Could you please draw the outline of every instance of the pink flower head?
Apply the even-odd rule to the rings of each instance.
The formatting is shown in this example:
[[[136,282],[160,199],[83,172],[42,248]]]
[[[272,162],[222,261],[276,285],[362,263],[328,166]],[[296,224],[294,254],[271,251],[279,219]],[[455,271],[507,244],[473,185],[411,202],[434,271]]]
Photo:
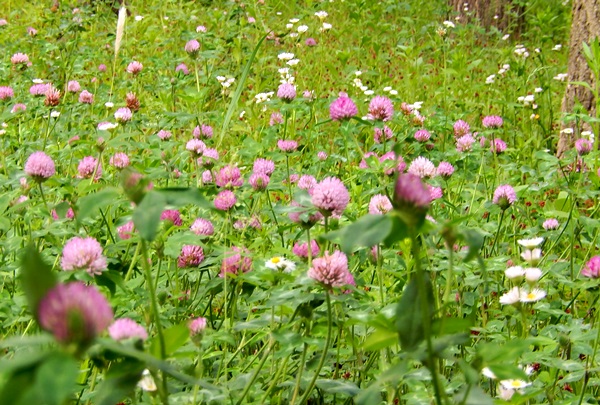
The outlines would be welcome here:
[[[206,124],[202,124],[200,127],[200,133],[205,139],[209,139],[213,137],[214,131],[212,126]]]
[[[14,65],[20,65],[23,67],[27,67],[30,63],[29,59],[27,55],[23,53],[15,53],[11,58],[11,63]]]
[[[266,175],[269,176],[273,173],[275,169],[275,165],[273,161],[267,159],[259,158],[254,161],[253,166],[253,172],[256,173],[261,173]]]
[[[178,72],[182,72],[183,75],[187,75],[189,74],[189,70],[185,63],[180,63],[180,64],[176,66],[175,70],[176,74]]]
[[[202,156],[198,158],[197,163],[198,161],[198,164],[204,167],[209,169],[213,167],[218,160],[219,158],[219,154],[217,150],[213,148],[206,148],[204,151]]]
[[[195,39],[191,39],[193,40],[188,41],[185,46],[184,48],[187,53],[191,56],[193,57],[197,55],[200,48],[200,43]]]
[[[308,243],[304,243],[296,242],[292,250],[293,253],[300,258],[308,258]],[[316,240],[312,239],[310,244],[311,248],[311,253],[313,257],[319,256],[320,250]]]
[[[55,174],[55,165],[52,159],[42,151],[38,151],[31,154],[26,161],[24,169],[26,174],[30,176],[35,180],[41,182],[46,180]]]
[[[36,83],[30,87],[29,91],[32,96],[38,97],[45,96],[48,91],[52,89],[52,84],[50,83]]]
[[[422,129],[417,131],[416,132],[414,135],[415,140],[416,140],[419,142],[426,142],[430,139],[431,135],[426,129]]]
[[[488,128],[498,128],[502,127],[503,123],[503,119],[499,116],[485,116],[482,121],[482,123],[483,127]]]
[[[262,173],[253,173],[250,177],[249,182],[254,190],[257,191],[264,191],[267,187],[270,181],[270,177],[266,174]]]
[[[163,211],[161,215],[160,220],[168,222],[175,226],[182,226],[183,223],[181,217],[180,213],[178,210],[168,209]]]
[[[473,143],[475,143],[475,138],[470,134],[465,134],[467,135],[460,136],[456,141],[456,149],[461,152],[471,151]]]
[[[277,93],[277,97],[281,99],[281,100],[285,102],[289,102],[293,101],[296,96],[296,90],[294,85],[289,83],[282,83],[279,87]]]
[[[66,284],[59,284],[50,290],[39,303],[37,310],[39,322],[42,329],[51,332],[58,341],[65,344],[74,343],[87,344],[100,334],[112,323],[114,314],[106,298],[92,285],[87,286],[82,282],[78,281]]]
[[[98,67],[98,71],[103,72],[105,72],[107,70],[107,66],[104,64],[100,64]]]
[[[302,175],[299,179],[297,183],[298,188],[305,190],[311,195],[312,195],[312,191],[315,186],[316,186],[317,182],[315,178],[311,175]]]
[[[238,167],[229,165],[222,168],[216,176],[215,183],[218,187],[227,188],[239,187],[243,185],[243,178],[241,177],[241,173]]]
[[[193,245],[184,245],[179,256],[177,260],[177,264],[179,268],[187,268],[198,267],[204,259],[204,254],[203,250],[201,246]]]
[[[369,203],[369,214],[380,215],[384,214],[388,212],[393,208],[391,202],[387,196],[381,194],[377,194],[372,197]]]
[[[140,73],[142,71],[143,67],[142,63],[135,61],[133,61],[129,63],[126,69],[127,72],[135,76],[136,75]]]
[[[470,129],[470,127],[468,123],[462,120],[459,120],[454,123],[453,127],[454,133],[457,138],[461,137],[469,133]]]
[[[429,191],[425,186],[418,175],[411,173],[403,173],[398,176],[395,186],[393,201],[393,205],[396,209],[409,211],[416,209],[419,211],[426,211],[428,208],[431,201],[431,195]]]
[[[207,28],[205,26],[201,25],[200,25],[196,27],[196,32],[204,32],[202,33],[207,32]]]
[[[317,158],[322,161],[327,159],[328,156],[326,152],[322,151],[319,151],[317,154]]]
[[[247,17],[247,21],[249,24],[253,24],[257,21],[256,20],[254,17],[250,16]]]
[[[133,320],[129,318],[120,318],[113,323],[108,327],[108,331],[109,335],[113,340],[120,341],[131,339],[139,340],[144,341],[148,338],[147,332],[143,326],[137,323]]]
[[[369,105],[368,114],[369,119],[383,121],[388,121],[392,118],[394,113],[394,109],[392,101],[388,98],[383,96],[375,96],[371,101]]]
[[[205,149],[206,149],[206,145],[200,140],[196,139],[192,139],[186,143],[186,150],[190,151],[193,155],[197,157],[202,155]]]
[[[235,206],[237,200],[234,193],[230,190],[223,190],[215,197],[214,204],[216,209],[223,211],[227,211]]]
[[[270,117],[269,125],[272,126],[283,123],[283,115],[279,112],[273,112]]]
[[[219,277],[224,277],[228,274],[232,274],[236,275],[241,273],[245,273],[250,271],[252,267],[252,260],[249,256],[249,251],[245,248],[240,248],[234,245],[229,251],[225,253],[225,256],[222,262],[221,269]]]
[[[69,219],[73,219],[75,215],[75,214],[72,208],[70,207],[69,207],[66,213],[64,218]],[[60,218],[56,210],[54,208],[51,212],[52,217],[55,221],[60,219]]]
[[[326,288],[341,287],[348,285],[348,263],[346,255],[340,251],[336,251],[332,254],[326,251],[322,258],[317,258],[313,260],[312,265],[307,274],[309,278],[311,278],[324,285]]]
[[[581,139],[577,139],[575,143],[575,147],[579,155],[582,156],[588,154],[593,148],[593,144],[591,140],[583,138],[579,138]]]
[[[442,198],[443,196],[443,192],[441,188],[440,187],[436,187],[429,185],[427,185],[427,187],[430,193],[430,197],[431,201]]]
[[[493,203],[499,205],[502,210],[505,210],[516,201],[517,197],[515,192],[513,188],[509,185],[501,185],[496,188],[493,197]]]
[[[11,112],[12,113],[14,114],[19,112],[26,111],[26,105],[21,103],[17,103],[12,107]]]
[[[86,90],[84,90],[80,93],[79,98],[79,102],[81,103],[88,104],[92,104],[94,100],[94,95],[88,91]]]
[[[13,87],[5,86],[0,86],[0,100],[4,100],[3,101],[11,99],[13,96],[14,98],[14,92],[12,88]]]
[[[292,200],[291,205],[293,207],[299,207],[299,208],[290,212],[288,216],[292,222],[299,224],[306,228],[309,228],[322,219],[323,215],[319,212],[306,207],[302,207],[298,202]]]
[[[202,174],[202,180],[203,184],[210,184],[213,182],[213,178],[212,173],[210,170],[205,170]]]
[[[61,94],[59,90],[51,86],[50,87],[46,92],[45,95],[44,105],[52,107],[57,106],[60,102],[60,98]]]
[[[312,194],[312,203],[324,216],[337,215],[341,215],[348,204],[350,199],[349,193],[342,181],[335,177],[328,177],[314,186]]]
[[[116,228],[117,232],[121,240],[126,240],[130,239],[134,231],[134,225],[133,221],[129,221],[123,225]]]
[[[28,27],[27,30],[28,35],[33,36],[31,37],[36,36],[38,31],[34,28],[32,27]]]
[[[437,168],[436,171],[437,175],[441,176],[442,178],[447,179],[451,177],[455,170],[453,166],[448,162],[443,161],[439,163]]]
[[[160,130],[157,134],[158,138],[162,140],[166,140],[172,137],[172,133],[170,131],[166,130]]]
[[[411,163],[407,171],[409,173],[415,174],[422,178],[428,178],[435,177],[436,173],[436,169],[434,164],[428,159],[424,157],[419,156]]]
[[[350,99],[346,93],[340,92],[338,98],[331,103],[330,108],[330,118],[335,121],[339,121],[349,119],[357,115],[358,111],[356,104]]]
[[[189,322],[188,326],[190,331],[191,336],[194,336],[202,334],[206,329],[207,325],[207,319],[202,317],[198,317]]]
[[[193,233],[200,236],[201,235],[208,236],[213,235],[214,231],[214,227],[212,223],[208,220],[201,218],[197,218],[193,223],[190,228]]]
[[[588,278],[600,278],[600,256],[594,256],[585,264],[581,271],[582,275]]]
[[[78,167],[78,178],[91,178],[95,172],[94,180],[100,179],[102,172],[102,168],[98,160],[92,156],[87,156],[80,160]]]
[[[109,160],[110,165],[118,169],[123,169],[131,164],[128,156],[125,153],[119,152],[110,157],[110,162]]]
[[[67,85],[67,91],[71,93],[78,93],[81,89],[81,87],[78,81],[72,80],[73,81],[69,81]]]
[[[380,163],[383,163],[389,160],[394,161],[394,165],[391,167],[385,164],[384,175],[391,176],[397,172],[399,173],[403,172],[406,168],[406,164],[402,156],[398,156],[392,151],[386,153],[379,158]]]
[[[64,271],[86,270],[90,276],[100,275],[107,267],[107,262],[102,253],[102,247],[98,241],[91,237],[84,238],[74,237],[69,240],[65,245],[62,252],[61,266]]]
[[[131,110],[126,107],[122,107],[124,108],[119,108],[114,114],[116,121],[122,124],[127,122],[131,120],[133,115]]]
[[[305,45],[310,47],[318,45],[315,39],[311,37],[310,37],[305,40]]]
[[[277,144],[280,150],[284,152],[291,152],[296,150],[298,146],[297,142],[293,140],[278,140]]]
[[[551,218],[546,220],[545,220],[542,225],[542,227],[546,230],[557,230],[560,225],[557,219],[553,218]]]
[[[392,138],[393,137],[393,133],[391,129],[386,125],[384,125],[383,130],[380,128],[375,128],[374,131],[374,139],[376,143],[381,143],[383,137],[383,140],[388,140]]]
[[[492,143],[491,144],[491,150],[493,153],[500,154],[504,152],[506,150],[507,146],[505,142],[499,138],[494,138]]]

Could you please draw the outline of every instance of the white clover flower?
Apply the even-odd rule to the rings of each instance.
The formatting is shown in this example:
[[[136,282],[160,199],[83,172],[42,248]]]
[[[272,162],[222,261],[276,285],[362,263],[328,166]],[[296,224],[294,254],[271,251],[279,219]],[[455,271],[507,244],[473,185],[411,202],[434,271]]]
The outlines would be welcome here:
[[[421,109],[422,107],[423,102],[421,101],[417,101],[412,104],[410,104],[407,106],[413,110],[417,110],[417,111]]]
[[[293,53],[289,53],[283,52],[278,55],[278,59],[283,60],[289,60],[293,59],[295,55]]]
[[[518,287],[514,287],[500,297],[499,300],[500,304],[505,305],[511,305],[520,302],[521,296],[521,289]]]
[[[220,82],[224,82],[226,79],[226,77],[222,76],[216,76],[216,79]]]
[[[288,30],[293,28],[293,24],[289,23],[287,24],[286,25],[286,29],[288,29]]]
[[[308,31],[309,27],[306,25],[302,25],[297,28],[298,33],[304,33]]]
[[[508,70],[510,69],[510,64],[504,64],[502,67],[503,69]]]
[[[60,116],[60,112],[55,110],[50,113],[50,117],[54,118],[58,118]]]
[[[559,132],[566,134],[573,134],[574,130],[571,128],[566,128],[562,130]]]
[[[355,76],[360,76],[362,75],[362,71],[358,70],[354,72]]]
[[[538,246],[543,242],[544,238],[542,237],[539,237],[535,238],[518,240],[517,243],[521,246],[525,247],[527,249],[532,249]]]
[[[359,85],[360,90],[364,92],[368,90],[368,86],[361,85],[360,87]]]
[[[296,266],[294,262],[284,257],[274,257],[269,260],[265,262],[265,266],[270,269],[275,270],[281,271],[285,273],[289,273],[295,270]]]

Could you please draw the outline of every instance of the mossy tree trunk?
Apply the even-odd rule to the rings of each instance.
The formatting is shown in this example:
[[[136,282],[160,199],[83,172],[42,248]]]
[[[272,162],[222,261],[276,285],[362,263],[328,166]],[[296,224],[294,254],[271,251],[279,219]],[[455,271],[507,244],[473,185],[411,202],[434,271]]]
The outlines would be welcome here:
[[[589,44],[592,40],[600,35],[600,0],[572,0],[572,21],[569,47],[568,78],[569,82],[585,82],[590,84],[593,89],[596,85],[595,78],[587,63],[583,51],[582,42]],[[568,84],[562,103],[562,113],[572,113],[577,109],[593,117],[596,115],[596,101],[592,92],[583,86],[572,84]],[[557,148],[557,154],[560,158],[571,147],[581,131],[591,129],[585,122],[579,128],[575,128],[572,134],[561,132]],[[570,123],[569,127],[574,126]]]

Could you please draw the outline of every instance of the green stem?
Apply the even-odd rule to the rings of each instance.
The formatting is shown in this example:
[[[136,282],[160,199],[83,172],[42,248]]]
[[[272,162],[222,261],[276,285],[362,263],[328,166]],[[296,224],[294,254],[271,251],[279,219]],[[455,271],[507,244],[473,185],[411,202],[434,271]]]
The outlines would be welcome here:
[[[260,371],[263,367],[273,347],[273,338],[270,339],[269,345],[254,373],[249,381],[246,386],[241,396],[236,405],[240,405],[248,393],[250,389],[253,385]]]
[[[490,257],[493,253],[499,236],[501,226],[504,218],[505,212],[506,210],[503,209],[501,213],[500,219],[498,225],[498,226],[494,239],[490,252]]]

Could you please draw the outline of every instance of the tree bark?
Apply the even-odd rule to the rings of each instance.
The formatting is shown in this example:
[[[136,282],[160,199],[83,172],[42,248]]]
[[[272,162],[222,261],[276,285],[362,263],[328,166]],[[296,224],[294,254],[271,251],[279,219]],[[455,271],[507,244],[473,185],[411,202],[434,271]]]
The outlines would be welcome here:
[[[589,83],[594,89],[595,79],[592,72],[588,66],[583,51],[582,42],[588,43],[596,37],[600,36],[600,0],[573,0],[572,7],[572,19],[569,49],[568,74],[569,82],[579,81]],[[595,117],[596,113],[594,94],[585,87],[573,84],[568,84],[562,103],[561,109],[563,113],[572,113],[575,106],[579,103],[586,110],[588,114]],[[575,140],[582,130],[592,130],[586,123],[582,128],[575,128],[572,134],[561,132],[556,152],[559,157],[572,147]]]
[[[449,4],[453,11],[458,13],[461,21],[465,22],[478,20],[482,26],[486,28],[495,27],[502,31],[510,30],[512,34],[518,37],[523,27],[524,22],[523,18],[524,6],[515,4],[512,0],[449,0]]]

